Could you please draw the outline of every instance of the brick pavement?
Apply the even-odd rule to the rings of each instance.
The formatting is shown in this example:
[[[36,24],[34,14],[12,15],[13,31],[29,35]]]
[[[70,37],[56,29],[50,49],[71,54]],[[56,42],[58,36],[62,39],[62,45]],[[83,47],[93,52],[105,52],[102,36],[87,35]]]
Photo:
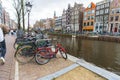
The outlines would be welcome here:
[[[58,71],[69,66],[73,64],[74,63],[69,60],[64,60],[61,56],[57,55],[57,58],[54,58],[50,60],[51,61],[46,64],[42,65],[38,65],[35,61],[34,59],[32,62],[22,65],[19,64],[19,79],[22,80],[36,80],[42,77],[49,75]]]
[[[58,56],[57,57],[57,58],[52,59],[50,62],[44,65],[38,65],[35,61],[34,59],[32,62],[31,62],[24,65],[18,64],[18,74],[20,75],[17,75],[19,79],[17,80],[35,80],[47,75],[48,75],[60,70],[73,64],[74,63],[68,60],[65,61],[64,59]],[[13,45],[15,38],[14,36],[6,35],[6,41],[7,51],[5,59],[6,59],[6,63],[4,65],[0,65],[0,80],[15,80],[15,62],[14,55],[15,51],[13,47]]]
[[[0,80],[14,80],[15,67],[14,64],[15,66],[14,56],[13,58],[15,51],[13,47],[13,45],[15,38],[16,37],[12,36],[6,35],[5,39],[6,41],[6,45],[7,49],[6,56],[5,58],[6,62],[4,65],[0,65]]]
[[[44,65],[38,65],[35,61],[34,59],[32,62],[31,62],[24,65],[20,65],[19,63],[18,68],[18,74],[20,75],[17,75],[19,79],[16,80],[35,80],[43,77],[54,73],[58,71],[62,70],[62,69],[74,64],[72,61],[68,60],[65,61],[64,59],[57,55],[57,58],[52,59],[50,62]],[[6,59],[6,63],[4,65],[0,65],[0,80],[15,80],[15,64],[14,55],[15,51],[13,47],[13,45],[15,38],[14,36],[6,35],[6,41],[7,51],[5,59]],[[69,57],[70,59],[74,60],[73,58]],[[81,63],[80,65],[84,63],[79,62]],[[115,80],[114,78],[113,80]]]

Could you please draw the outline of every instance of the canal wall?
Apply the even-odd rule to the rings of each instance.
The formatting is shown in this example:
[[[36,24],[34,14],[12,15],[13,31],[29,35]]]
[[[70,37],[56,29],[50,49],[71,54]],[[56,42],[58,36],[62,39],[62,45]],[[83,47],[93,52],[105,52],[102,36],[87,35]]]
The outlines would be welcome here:
[[[91,40],[104,41],[113,42],[120,43],[120,37],[118,36],[114,36],[102,35],[98,35],[94,36],[90,35],[76,35],[76,38],[85,39]],[[72,35],[70,34],[61,34],[53,33],[55,34],[50,33],[49,35],[52,35],[59,36],[57,35],[61,36],[72,37]]]

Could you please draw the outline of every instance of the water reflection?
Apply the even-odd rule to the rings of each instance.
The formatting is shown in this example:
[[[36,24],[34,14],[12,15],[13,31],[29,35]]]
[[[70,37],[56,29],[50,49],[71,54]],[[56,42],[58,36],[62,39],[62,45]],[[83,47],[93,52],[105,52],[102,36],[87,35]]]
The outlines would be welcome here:
[[[68,37],[60,37],[59,35],[59,39],[63,45],[68,51],[68,53],[76,57],[81,58],[82,58],[88,62],[92,63],[98,66],[114,72],[120,75],[120,44],[111,42],[98,41],[86,40],[79,39]],[[56,36],[51,36],[54,37]],[[56,38],[58,38],[57,36]]]

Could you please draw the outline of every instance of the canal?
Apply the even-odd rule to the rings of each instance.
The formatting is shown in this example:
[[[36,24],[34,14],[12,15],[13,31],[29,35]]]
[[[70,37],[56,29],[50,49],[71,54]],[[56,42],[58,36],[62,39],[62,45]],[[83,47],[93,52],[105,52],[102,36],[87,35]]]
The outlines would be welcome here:
[[[85,40],[77,38],[66,37],[60,36],[62,37],[58,36],[60,37],[55,36],[51,36],[49,37],[58,39],[67,50],[69,54],[81,59],[83,59],[88,62],[100,67],[106,69],[115,73],[119,75],[120,75],[120,43],[109,42],[99,41],[89,40]]]

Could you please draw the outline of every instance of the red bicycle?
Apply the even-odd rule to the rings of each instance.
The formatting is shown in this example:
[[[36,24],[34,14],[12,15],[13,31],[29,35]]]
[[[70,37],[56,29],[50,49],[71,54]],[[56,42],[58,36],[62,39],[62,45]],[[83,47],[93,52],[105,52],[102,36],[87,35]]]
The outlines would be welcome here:
[[[66,48],[63,48],[61,44],[57,42],[57,44],[55,46],[55,51],[52,50],[52,47],[45,47],[39,48],[37,49],[38,53],[37,52],[35,56],[35,60],[38,64],[42,65],[40,64],[45,64],[51,60],[49,59],[55,58],[57,53],[60,52],[60,53],[63,59],[64,58],[66,61],[67,57],[67,53],[65,49]]]
[[[44,46],[36,46],[39,44],[39,40],[34,42],[33,42],[29,45],[24,45],[19,49],[16,51],[14,56],[17,61],[23,64],[24,64],[31,61],[34,57],[35,59],[35,60],[37,63],[43,65],[41,64],[45,64],[49,62],[51,58],[54,58],[58,52],[59,51],[62,57],[66,60],[67,58],[67,54],[65,48],[63,48],[61,44],[57,42],[57,44],[55,46],[55,51],[56,52],[52,51],[52,46],[51,48],[48,41],[50,40],[44,40],[46,41],[42,40],[44,41]],[[41,41],[40,42],[41,44]]]

